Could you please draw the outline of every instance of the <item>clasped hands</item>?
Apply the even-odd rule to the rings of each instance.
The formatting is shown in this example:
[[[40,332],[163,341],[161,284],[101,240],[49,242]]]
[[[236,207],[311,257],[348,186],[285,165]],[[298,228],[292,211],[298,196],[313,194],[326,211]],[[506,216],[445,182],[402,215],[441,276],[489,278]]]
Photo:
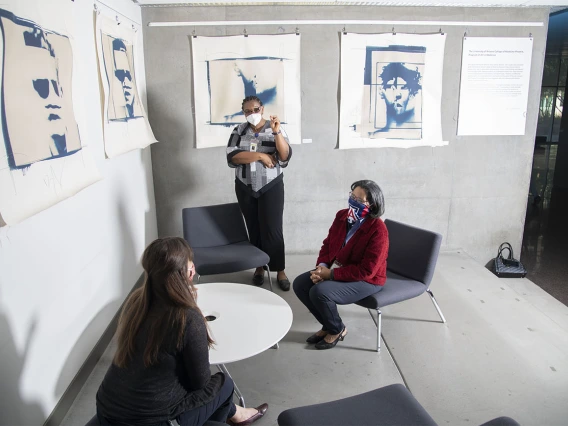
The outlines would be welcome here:
[[[324,266],[318,265],[315,269],[315,270],[310,271],[310,278],[314,284],[316,284],[320,282],[325,280],[329,280],[331,277],[331,270],[328,268]]]

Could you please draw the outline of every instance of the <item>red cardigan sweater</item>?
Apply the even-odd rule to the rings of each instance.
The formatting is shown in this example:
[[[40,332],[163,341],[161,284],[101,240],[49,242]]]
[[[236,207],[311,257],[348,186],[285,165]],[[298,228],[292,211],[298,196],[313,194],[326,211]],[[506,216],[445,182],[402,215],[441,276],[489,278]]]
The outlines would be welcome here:
[[[386,272],[389,243],[388,236],[388,231],[383,221],[379,218],[375,219],[368,217],[343,248],[347,232],[346,225],[348,208],[338,212],[326,238],[323,242],[316,264],[324,263],[331,266],[335,260],[342,266],[334,268],[334,280],[347,282],[356,281],[364,281],[376,285],[383,285],[386,281]]]

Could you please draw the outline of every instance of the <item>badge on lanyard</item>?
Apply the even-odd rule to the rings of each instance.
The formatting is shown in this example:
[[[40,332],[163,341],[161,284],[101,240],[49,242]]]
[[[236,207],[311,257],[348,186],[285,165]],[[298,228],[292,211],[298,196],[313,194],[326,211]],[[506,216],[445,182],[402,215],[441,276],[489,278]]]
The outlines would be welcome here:
[[[250,145],[250,152],[257,152],[257,143],[255,142],[251,142]],[[256,162],[252,162],[251,164],[250,162],[250,169],[252,173],[256,172]]]

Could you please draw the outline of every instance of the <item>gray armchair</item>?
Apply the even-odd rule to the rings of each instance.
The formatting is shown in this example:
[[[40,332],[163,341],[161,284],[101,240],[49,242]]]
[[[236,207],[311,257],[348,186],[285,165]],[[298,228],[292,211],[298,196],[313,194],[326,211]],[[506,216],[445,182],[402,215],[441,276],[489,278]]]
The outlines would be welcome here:
[[[429,287],[432,279],[437,260],[442,238],[440,234],[407,225],[388,219],[384,221],[389,233],[389,250],[387,262],[387,280],[382,290],[357,302],[357,305],[367,308],[377,328],[377,352],[380,352],[381,326],[381,308],[393,304],[416,297],[426,292],[430,295],[431,299],[434,304],[443,323],[446,321]],[[376,320],[373,315],[373,311],[376,311]]]
[[[395,426],[406,425],[435,426],[436,422],[432,418],[408,390],[402,384],[395,384],[361,394],[330,402],[289,409],[280,413],[277,420],[279,426],[365,426],[369,425],[378,426]],[[482,426],[520,426],[516,421],[508,417],[500,417],[483,424]]]
[[[249,242],[246,226],[239,207],[237,203],[189,208],[182,209],[183,229],[184,237],[194,251],[194,262],[198,276],[236,272],[263,266],[268,273],[270,287],[272,291],[272,283],[268,266],[269,256]]]

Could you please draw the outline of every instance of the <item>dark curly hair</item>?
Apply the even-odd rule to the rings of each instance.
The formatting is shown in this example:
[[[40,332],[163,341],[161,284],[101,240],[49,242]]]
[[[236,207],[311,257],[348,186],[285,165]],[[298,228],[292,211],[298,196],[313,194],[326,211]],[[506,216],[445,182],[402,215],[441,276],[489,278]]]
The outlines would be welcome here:
[[[255,101],[259,102],[259,106],[263,106],[263,104],[261,100],[256,96],[248,96],[243,99],[241,109],[244,110],[244,104],[250,101]]]
[[[381,189],[374,181],[370,180],[361,180],[354,182],[351,186],[351,191],[358,187],[362,188],[366,193],[366,198],[370,205],[370,209],[369,214],[372,218],[377,218],[381,217],[384,213],[385,209],[384,204],[384,199],[383,194]]]
[[[384,89],[388,81],[394,80],[397,76],[403,79],[408,83],[406,85],[409,89],[411,95],[414,95],[422,88],[421,83],[421,75],[419,71],[410,69],[405,66],[405,64],[397,62],[393,62],[383,67],[380,77],[382,80],[382,85]]]

